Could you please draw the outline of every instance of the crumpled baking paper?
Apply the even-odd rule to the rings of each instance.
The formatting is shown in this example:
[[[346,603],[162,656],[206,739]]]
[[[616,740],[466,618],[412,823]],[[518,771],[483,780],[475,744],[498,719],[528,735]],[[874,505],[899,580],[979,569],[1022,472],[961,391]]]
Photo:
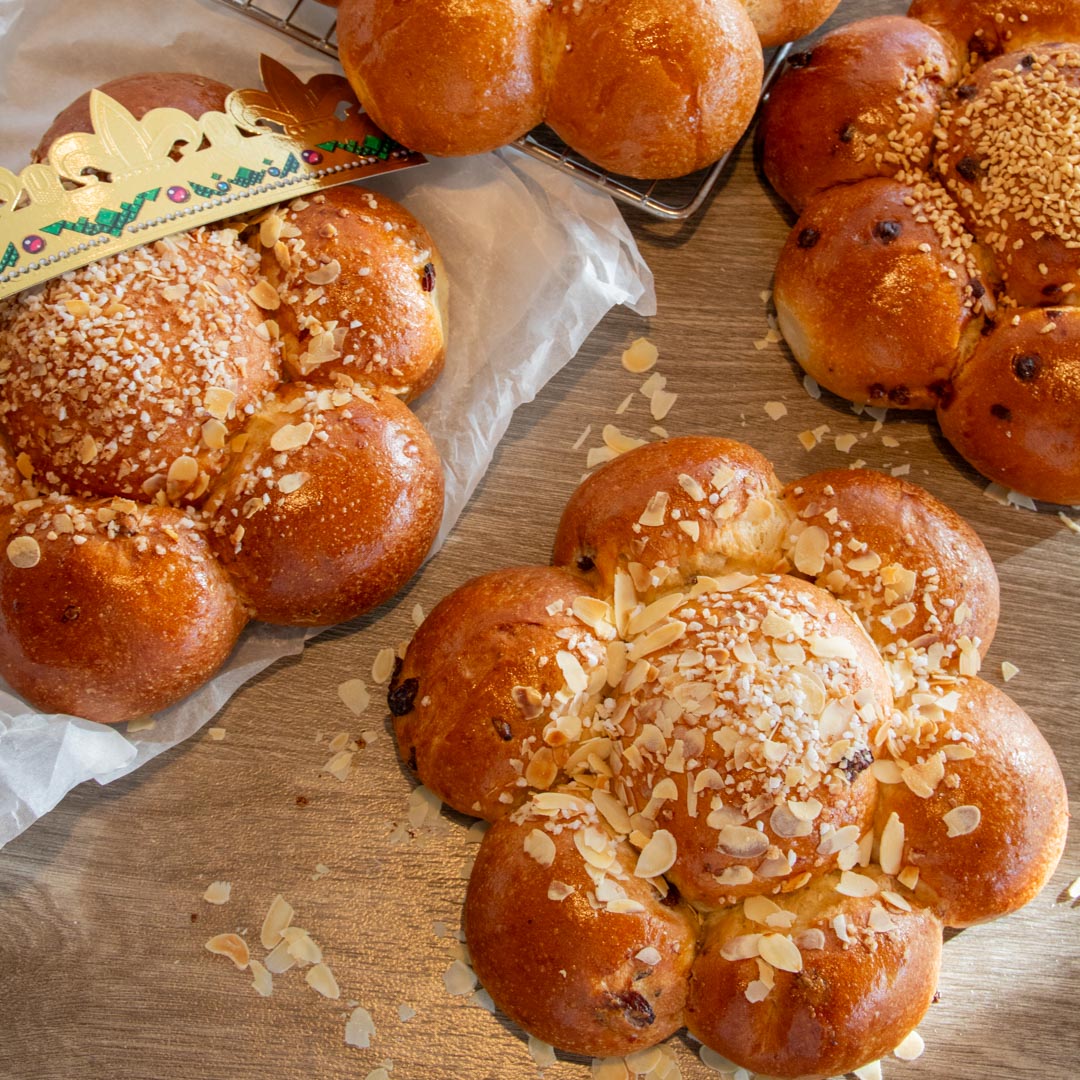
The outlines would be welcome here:
[[[620,302],[647,316],[656,310],[651,275],[612,200],[509,148],[481,157],[444,161],[373,180],[370,186],[402,202],[428,227],[443,255],[450,282],[450,344],[444,375],[415,407],[443,456],[447,488],[445,516],[437,550],[483,475],[516,406],[531,399],[572,356],[607,311]],[[87,88],[123,74],[152,70],[188,70],[245,86],[258,86],[257,53],[267,51],[305,78],[332,65],[329,60],[208,0],[177,0],[166,6],[139,0],[0,0],[0,163],[17,172],[55,113]],[[157,716],[153,728],[131,733],[76,718],[35,712],[0,683],[0,847],[53,808],[73,786],[92,778],[103,784],[125,775],[200,729],[244,682],[281,657],[301,652],[310,631],[252,624],[225,666],[206,686]]]

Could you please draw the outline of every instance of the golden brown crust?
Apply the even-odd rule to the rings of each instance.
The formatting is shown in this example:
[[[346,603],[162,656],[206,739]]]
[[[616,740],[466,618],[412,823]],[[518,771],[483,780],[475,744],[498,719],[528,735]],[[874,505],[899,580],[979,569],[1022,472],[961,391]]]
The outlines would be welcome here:
[[[1071,308],[1060,311],[1029,310],[1002,321],[952,377],[949,393],[940,402],[937,415],[943,434],[973,467],[994,481],[1038,499],[1070,505],[1080,502],[1080,313]]]
[[[549,74],[558,48],[552,40],[553,18],[546,5],[527,0],[467,0],[401,4],[387,0],[344,0],[338,11],[338,37],[341,62],[364,107],[378,126],[408,147],[443,157],[480,153],[506,144],[540,123],[547,105]]]
[[[935,993],[942,945],[941,924],[931,911],[917,908],[909,912],[883,903],[880,896],[854,897],[838,894],[839,875],[831,875],[778,902],[782,909],[796,914],[789,933],[796,942],[809,940],[804,935],[814,931],[818,948],[800,947],[801,971],[772,970],[774,985],[763,1002],[754,1005],[747,996],[762,974],[757,958],[726,960],[722,952],[737,938],[771,933],[770,926],[748,919],[743,906],[709,918],[693,970],[686,1017],[689,1030],[708,1045],[753,1072],[778,1077],[837,1077],[889,1053],[921,1021]],[[868,872],[880,890],[903,891],[889,878]],[[869,920],[876,909],[891,925],[891,929],[874,930]],[[837,920],[842,918],[846,942],[837,937]]]
[[[541,1039],[569,1051],[598,1056],[622,1056],[662,1040],[682,1026],[688,971],[695,955],[696,920],[691,910],[679,902],[665,905],[649,883],[633,874],[636,855],[627,843],[611,841],[594,811],[591,816],[544,827],[549,820],[541,816],[495,822],[484,838],[471,875],[465,906],[464,926],[473,966],[482,982],[510,1018]],[[588,823],[609,844],[617,862],[607,873],[607,882],[642,910],[615,911],[602,901],[596,910],[592,905],[598,887],[581,858],[574,838]],[[546,867],[526,852],[525,843],[534,830],[543,832],[553,844],[554,861]],[[562,899],[551,898],[553,882],[574,890]]]
[[[909,646],[924,652],[943,645],[938,670],[955,672],[963,656],[960,641],[966,637],[984,657],[994,637],[999,614],[999,589],[996,571],[982,541],[962,518],[923,489],[905,480],[869,470],[830,470],[805,477],[784,489],[795,522],[786,542],[792,565],[842,600],[855,613],[888,660],[899,660]]]
[[[839,4],[839,0],[742,0],[764,48],[768,48],[785,42],[798,40],[825,22]]]
[[[278,352],[265,328],[263,313],[248,295],[257,280],[258,257],[230,228],[215,228],[178,235],[87,266],[46,283],[43,290],[22,293],[6,303],[6,315],[0,322],[0,414],[16,454],[27,453],[40,481],[87,495],[118,495],[146,501],[163,490],[171,502],[198,500],[229,459],[228,442],[241,429],[247,414],[280,379]]]
[[[126,76],[102,84],[98,89],[123,105],[137,120],[153,109],[166,107],[180,110],[197,119],[209,111],[224,111],[226,98],[233,88],[201,75],[186,73],[155,72]],[[33,162],[45,162],[51,145],[63,135],[76,132],[86,133],[92,130],[89,106],[90,96],[89,90],[59,113],[31,155]]]
[[[494,572],[471,581],[442,601],[422,622],[390,687],[389,702],[401,756],[439,797],[457,810],[493,820],[510,813],[536,788],[545,789],[567,779],[561,768],[569,754],[565,739],[543,737],[549,721],[550,697],[562,687],[564,678],[556,657],[567,645],[566,632],[580,633],[581,625],[571,610],[576,599],[590,591],[578,575],[563,569],[529,567]]]
[[[20,503],[4,523],[0,544],[7,551],[0,561],[0,672],[15,690],[45,712],[69,713],[109,724],[139,717],[169,705],[207,681],[227,657],[248,618],[229,580],[216,561],[195,520],[174,508],[141,505],[124,499],[88,501],[56,497]]]
[[[333,390],[292,382],[270,399],[248,426],[246,444],[211,491],[206,506],[214,549],[259,619],[274,623],[328,625],[347,620],[377,605],[399,590],[421,564],[438,531],[443,509],[443,483],[440,460],[428,434],[413,413],[389,393],[345,388]]]
[[[551,92],[545,120],[568,144],[601,167],[632,177],[662,178],[686,175],[714,162],[738,140],[753,116],[762,79],[763,63],[754,28],[742,4],[728,0],[590,0],[566,16],[566,45]]]
[[[605,464],[582,483],[572,495],[561,518],[554,546],[553,563],[580,568],[599,588],[611,590],[617,570],[630,570],[639,594],[646,595],[670,582],[690,580],[697,573],[720,575],[736,571],[753,573],[773,571],[778,562],[780,542],[789,522],[779,497],[780,485],[768,461],[748,445],[720,438],[689,436],[648,444]],[[643,524],[641,520],[657,521],[663,513],[661,524]],[[657,516],[648,516],[651,505]]]
[[[959,698],[955,708],[937,726],[937,731],[905,750],[902,759],[910,764],[943,751],[949,761],[948,774],[926,798],[903,782],[881,785],[877,814],[879,830],[894,813],[904,827],[904,863],[918,869],[918,898],[936,909],[947,926],[962,927],[1011,913],[1032,900],[1053,874],[1063,853],[1068,821],[1068,798],[1062,774],[1051,748],[1026,713],[1004,693],[978,678],[958,683]]]
[[[799,213],[813,196],[835,185],[880,176],[890,177],[925,164],[943,92],[959,78],[959,61],[939,34],[919,22],[897,16],[880,16],[844,26],[824,36],[811,50],[792,55],[785,73],[772,90],[763,111],[760,130],[765,174],[779,195]]]
[[[914,0],[908,12],[909,16],[924,22],[954,40],[957,49],[979,61],[1037,42],[1080,41],[1080,11],[1072,0]]]
[[[287,368],[293,376],[325,385],[340,373],[369,388],[382,388],[410,402],[432,384],[442,370],[446,338],[447,280],[442,260],[427,232],[411,214],[385,196],[350,185],[296,200],[260,223],[264,273],[277,287],[283,303],[278,316]]]
[[[931,409],[959,359],[973,347],[982,323],[983,307],[992,302],[984,267],[989,261],[972,243],[949,199],[938,185],[929,181],[908,185],[880,177],[834,188],[813,197],[789,237],[777,264],[774,293],[780,327],[791,350],[804,369],[823,386],[852,401],[906,409]]]

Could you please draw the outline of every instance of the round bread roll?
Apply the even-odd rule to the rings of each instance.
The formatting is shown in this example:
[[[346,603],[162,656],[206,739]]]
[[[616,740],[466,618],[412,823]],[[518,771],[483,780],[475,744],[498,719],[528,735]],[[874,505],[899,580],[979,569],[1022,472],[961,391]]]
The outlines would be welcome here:
[[[835,187],[812,198],[789,237],[776,268],[774,294],[780,328],[795,358],[818,383],[850,401],[907,409],[933,409],[959,359],[973,348],[983,325],[983,310],[993,307],[985,254],[976,247],[944,190],[929,180],[910,185],[880,178]]]
[[[789,576],[756,579],[728,592],[705,592],[674,609],[686,631],[669,646],[647,653],[657,675],[642,682],[622,723],[625,734],[618,787],[631,814],[639,813],[673,836],[679,858],[667,873],[685,898],[697,906],[719,906],[751,893],[796,887],[834,865],[845,848],[852,857],[872,822],[876,786],[871,772],[873,731],[891,714],[892,700],[888,679],[877,651],[845,610],[826,592]]]
[[[104,723],[116,723],[140,717],[173,703],[206,681],[227,657],[248,617],[228,578],[213,555],[196,520],[175,508],[142,505],[125,499],[87,501],[57,496],[18,504],[4,522],[0,539],[6,553],[0,560],[0,676],[44,713],[68,713]]]
[[[491,0],[477,7],[444,0],[423,4],[403,4],[395,0],[342,0],[337,27],[344,70],[376,123],[404,145],[434,155],[465,155],[495,149],[546,120],[575,150],[614,173],[656,179],[681,175],[716,161],[738,140],[754,113],[761,87],[763,64],[757,31],[741,0],[590,0],[586,3],[537,4],[531,0]],[[834,5],[834,0],[802,0],[795,6],[764,0],[753,5],[760,15],[762,32],[771,38],[800,32],[808,19]],[[786,26],[777,18],[781,11],[792,18]]]
[[[292,382],[269,399],[248,426],[244,443],[211,491],[205,508],[211,524],[210,541],[259,620],[296,625],[326,625],[346,621],[382,602],[399,590],[418,568],[438,532],[443,506],[443,483],[440,462],[429,435],[412,412],[391,394],[343,385],[334,390]]]
[[[565,1050],[599,1057],[622,1056],[662,1040],[682,1026],[688,973],[694,958],[697,921],[691,909],[672,898],[663,901],[650,881],[635,874],[637,854],[625,840],[615,840],[587,796],[551,792],[539,795],[512,817],[495,823],[484,837],[471,875],[465,904],[464,925],[472,966],[501,1011],[533,1035]]]
[[[825,22],[838,6],[840,0],[742,0],[745,6],[762,45],[767,48],[803,37]]]
[[[777,479],[768,460],[747,445],[719,438],[692,436],[648,444],[608,462],[577,487],[563,512],[554,546],[553,563],[578,568],[602,591],[612,592],[617,571],[629,571],[637,592],[645,598],[669,582],[683,582],[698,574],[721,576],[735,571],[753,574],[774,570],[788,522]]]
[[[568,652],[572,635],[579,665],[602,656],[605,648],[584,631],[572,610],[576,600],[588,591],[579,576],[561,568],[528,568],[500,571],[477,578],[446,598],[425,618],[391,684],[388,700],[401,756],[440,799],[459,811],[494,820],[511,812],[535,789],[545,790],[566,778],[563,769],[570,752],[565,734],[555,725],[548,731],[553,698],[565,684],[559,653]]]
[[[960,77],[958,60],[941,35],[918,21],[897,16],[882,16],[857,22],[826,34],[811,50],[791,55],[785,75],[773,86],[763,110],[760,128],[764,172],[779,195],[800,214],[813,196],[833,186],[878,176],[892,176],[926,166],[943,94]]]
[[[265,276],[277,286],[283,304],[277,313],[286,366],[293,376],[317,383],[330,383],[341,372],[363,386],[386,389],[409,402],[430,386],[441,371],[445,354],[447,287],[443,263],[426,230],[408,212],[386,197],[351,185],[333,188],[275,209],[260,224]]]
[[[490,0],[480,5],[444,0],[403,4],[393,0],[343,0],[339,8],[337,35],[341,63],[362,104],[377,125],[407,147],[434,155],[467,155],[488,151],[510,142],[541,122],[547,104],[549,79],[562,49],[561,23],[547,6],[530,0]]]
[[[754,116],[763,76],[763,61],[754,26],[738,0],[604,0],[568,7],[566,41],[547,107],[546,121],[569,145],[600,167],[634,177],[657,178],[683,176],[715,162],[736,143]]]
[[[844,895],[841,875],[830,875],[773,904],[761,897],[709,919],[692,973],[686,1014],[687,1028],[707,1045],[753,1073],[777,1077],[838,1077],[890,1053],[925,1015],[936,990],[942,945],[941,921],[927,908],[902,909],[885,896],[901,898],[897,883],[872,871],[857,873],[858,882],[875,891],[869,896]]]
[[[1080,502],[1080,313],[1072,308],[1060,311],[1028,310],[997,326],[955,374],[936,412],[944,436],[973,467],[990,479],[1040,500],[1071,505]]]
[[[38,477],[78,494],[113,495],[144,499],[163,492],[170,502],[198,500],[228,460],[228,444],[256,404],[280,378],[278,354],[264,325],[263,313],[249,295],[255,282],[259,256],[226,227],[177,235],[94,263],[44,283],[44,289],[22,292],[0,306],[0,415],[16,454],[26,454]]]
[[[215,80],[197,74],[157,72],[125,76],[102,84],[98,89],[126,108],[136,119],[140,119],[153,109],[166,107],[180,110],[197,119],[209,111],[224,112],[226,99],[232,88]],[[62,136],[71,133],[88,133],[92,131],[89,90],[59,113],[31,155],[32,162],[44,162],[53,143]]]
[[[925,22],[953,40],[958,48],[979,61],[1034,43],[1072,41],[1080,41],[1080,10],[1073,0],[913,0],[908,15]]]
[[[1010,913],[1030,902],[1052,876],[1064,850],[1068,820],[1068,798],[1062,774],[1051,748],[1025,712],[1003,692],[978,678],[959,683],[957,704],[929,736],[924,733],[919,743],[908,748],[899,762],[902,767],[939,760],[938,783],[898,782],[879,785],[878,830],[883,830],[893,815],[902,827],[902,862],[918,871],[918,900],[935,908],[947,926],[962,927]]]
[[[912,649],[935,661],[931,673],[953,672],[987,653],[995,633],[999,614],[999,586],[992,560],[976,533],[961,517],[921,488],[905,480],[870,470],[827,470],[799,480],[784,490],[794,521],[786,542],[792,565],[840,599],[859,619],[891,665],[896,691],[917,689],[908,654]]]
[[[957,101],[942,117],[936,167],[976,237],[992,249],[1007,293],[1019,306],[1058,305],[1078,303],[1074,290],[1080,285],[1080,263],[1075,246],[1080,238],[1080,208],[1073,203],[1076,148],[1072,139],[1058,134],[1073,123],[1080,98],[1080,44],[1031,47],[1030,51],[1013,52],[979,68],[968,83],[959,88]]]

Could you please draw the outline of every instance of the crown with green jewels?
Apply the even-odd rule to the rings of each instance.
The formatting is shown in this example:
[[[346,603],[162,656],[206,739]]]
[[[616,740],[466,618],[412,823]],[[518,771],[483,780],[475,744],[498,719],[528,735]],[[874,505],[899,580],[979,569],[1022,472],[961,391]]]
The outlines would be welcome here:
[[[155,108],[139,120],[109,96],[95,90],[90,94],[91,133],[73,133],[58,138],[49,150],[47,163],[29,165],[17,174],[0,167],[0,298],[112,254],[170,235],[332,186],[423,163],[427,159],[396,144],[366,117],[347,81],[337,74],[318,74],[305,83],[283,65],[264,55],[259,62],[265,90],[235,90],[226,99],[225,112],[210,111],[196,119],[174,108]]]

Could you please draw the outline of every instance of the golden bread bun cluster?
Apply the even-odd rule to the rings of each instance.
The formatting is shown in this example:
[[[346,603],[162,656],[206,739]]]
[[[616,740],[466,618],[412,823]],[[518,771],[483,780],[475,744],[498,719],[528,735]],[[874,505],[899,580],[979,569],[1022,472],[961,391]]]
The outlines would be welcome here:
[[[353,617],[394,594],[421,564],[439,528],[443,502],[442,466],[430,437],[406,404],[435,380],[444,358],[446,282],[441,260],[423,226],[387,198],[350,185],[267,210],[257,220],[172,236],[65,274],[0,304],[0,501],[0,674],[36,708],[115,723],[166,707],[202,684],[224,661],[249,618],[284,624],[327,625]]]
[[[778,261],[774,295],[780,327],[796,359],[820,384],[853,402],[907,409],[935,409],[943,433],[967,461],[990,479],[1037,499],[1070,504],[1080,502],[1080,320],[1076,316],[1080,278],[1080,153],[1080,6],[1053,0],[916,0],[908,15],[873,18],[841,28],[789,60],[789,68],[774,89],[762,120],[764,170],[775,188],[800,216]]]
[[[434,155],[465,155],[499,148],[545,121],[572,148],[604,169],[635,177],[659,178],[685,175],[718,160],[743,134],[757,107],[763,70],[761,46],[795,39],[826,20],[839,0],[680,0],[439,0],[423,3],[394,0],[340,0],[337,36],[342,64],[362,103],[378,125],[406,146]]]
[[[782,488],[768,462],[747,445],[697,436],[651,444],[614,459],[581,484],[562,515],[551,567],[522,567],[479,576],[442,601],[421,625],[394,675],[388,699],[402,756],[430,789],[456,810],[491,821],[472,871],[464,911],[465,936],[476,973],[502,1011],[536,1037],[569,1051],[609,1058],[649,1047],[684,1026],[709,1047],[750,1071],[776,1077],[829,1077],[849,1072],[891,1051],[915,1028],[935,994],[944,926],[961,927],[1015,910],[1036,895],[1062,856],[1067,818],[1066,791],[1053,752],[1023,710],[976,674],[998,624],[998,584],[990,556],[969,526],[925,490],[867,469],[819,473]]]

